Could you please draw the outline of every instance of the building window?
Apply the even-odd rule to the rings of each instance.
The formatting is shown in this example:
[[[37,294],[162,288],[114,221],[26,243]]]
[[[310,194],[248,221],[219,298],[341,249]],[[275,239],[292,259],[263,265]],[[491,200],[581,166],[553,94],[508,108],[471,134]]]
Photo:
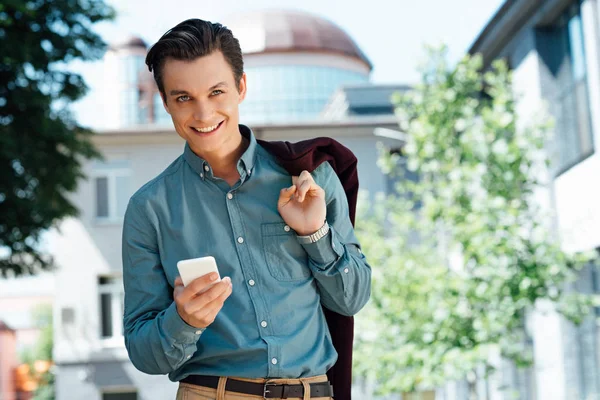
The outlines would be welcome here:
[[[93,170],[93,174],[95,197],[95,216],[98,221],[120,221],[123,217],[131,194],[130,178],[131,180],[131,172],[128,161],[118,161],[107,163],[95,163]]]
[[[591,266],[591,274],[592,292],[594,296],[600,296],[600,265],[597,260],[595,264]],[[600,323],[600,306],[596,306],[594,309],[595,313],[594,313],[597,318],[597,323]],[[600,248],[595,250],[600,257]]]
[[[124,291],[122,278],[115,276],[102,276],[98,278],[98,286],[100,309],[100,337],[103,339],[120,339],[123,335],[123,327],[122,322],[124,307]]]
[[[556,91],[550,100],[552,104],[556,123],[555,129],[556,135],[556,151],[558,158],[555,168],[556,173],[560,174],[594,153],[593,136],[589,98],[587,84],[587,70],[584,47],[584,41],[580,2],[576,2],[567,9],[551,27],[540,29],[540,52],[552,74],[556,87]]]
[[[102,395],[102,400],[138,400],[137,391],[133,390],[130,391],[122,391],[108,392],[104,392]]]
[[[299,65],[285,65],[281,66],[272,66],[250,67],[246,70],[249,80],[253,83],[249,87],[247,97],[240,107],[240,118],[249,123],[260,123],[282,121],[296,121],[314,119],[318,118],[333,93],[342,85],[361,84],[368,81],[368,76],[361,73],[330,67]]]

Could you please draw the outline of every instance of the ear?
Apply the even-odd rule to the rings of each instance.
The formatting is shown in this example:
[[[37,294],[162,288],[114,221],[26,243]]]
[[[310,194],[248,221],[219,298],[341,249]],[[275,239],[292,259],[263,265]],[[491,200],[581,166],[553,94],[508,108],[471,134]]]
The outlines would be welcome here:
[[[168,107],[165,94],[162,92],[160,92],[160,94],[162,101],[163,106],[167,113],[170,115],[169,107]]]
[[[243,74],[240,80],[239,87],[238,86],[239,99],[238,104],[242,103],[246,96],[247,90],[247,78],[246,73],[243,73]]]

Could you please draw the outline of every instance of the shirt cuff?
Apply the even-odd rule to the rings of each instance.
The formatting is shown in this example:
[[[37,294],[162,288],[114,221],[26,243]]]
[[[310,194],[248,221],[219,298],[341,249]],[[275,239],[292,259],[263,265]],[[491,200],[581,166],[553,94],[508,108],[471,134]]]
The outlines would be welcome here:
[[[188,324],[182,319],[177,310],[175,301],[166,310],[164,316],[162,326],[166,336],[173,339],[176,343],[183,344],[189,344],[196,343],[201,335],[204,331],[204,328],[197,328]]]
[[[332,263],[338,259],[343,255],[343,246],[337,237],[337,234],[331,226],[328,234],[314,243],[301,243],[302,246],[308,254],[309,258],[317,265],[317,267],[323,270],[327,268]]]

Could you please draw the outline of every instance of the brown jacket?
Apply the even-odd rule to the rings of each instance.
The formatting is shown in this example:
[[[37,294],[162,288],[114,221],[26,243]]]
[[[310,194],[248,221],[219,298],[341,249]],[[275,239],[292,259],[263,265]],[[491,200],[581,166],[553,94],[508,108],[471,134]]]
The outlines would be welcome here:
[[[286,169],[290,175],[298,175],[304,170],[311,172],[324,162],[329,162],[338,176],[345,190],[349,206],[349,216],[354,226],[358,188],[357,159],[351,151],[340,143],[330,138],[320,137],[295,143],[285,142],[273,142],[258,140],[259,144],[278,159],[280,165]],[[333,344],[338,354],[338,359],[336,363],[327,373],[330,381],[333,386],[336,400],[351,400],[352,368],[352,359],[354,328],[354,321],[353,317],[344,316],[324,308],[324,311],[332,337]]]

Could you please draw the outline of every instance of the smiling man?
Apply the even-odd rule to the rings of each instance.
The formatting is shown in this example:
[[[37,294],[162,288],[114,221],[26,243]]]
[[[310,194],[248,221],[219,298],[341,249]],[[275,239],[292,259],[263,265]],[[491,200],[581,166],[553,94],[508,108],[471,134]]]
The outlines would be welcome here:
[[[331,399],[334,394],[325,374],[338,359],[322,307],[348,317],[359,311],[369,299],[371,272],[353,231],[346,195],[338,177],[329,163],[325,162],[312,171],[292,176],[278,162],[278,158],[259,144],[249,128],[239,123],[239,105],[246,96],[246,77],[239,43],[228,29],[218,24],[191,18],[166,33],[148,52],[146,63],[154,74],[165,108],[171,117],[176,131],[187,142],[183,154],[158,176],[138,190],[131,199],[125,216],[123,236],[123,268],[125,291],[125,342],[132,362],[139,370],[151,374],[168,374],[172,381],[180,382],[177,399],[229,399],[276,398]],[[184,287],[176,267],[178,260],[209,256],[215,257],[223,280],[205,291],[215,277],[207,274]]]

